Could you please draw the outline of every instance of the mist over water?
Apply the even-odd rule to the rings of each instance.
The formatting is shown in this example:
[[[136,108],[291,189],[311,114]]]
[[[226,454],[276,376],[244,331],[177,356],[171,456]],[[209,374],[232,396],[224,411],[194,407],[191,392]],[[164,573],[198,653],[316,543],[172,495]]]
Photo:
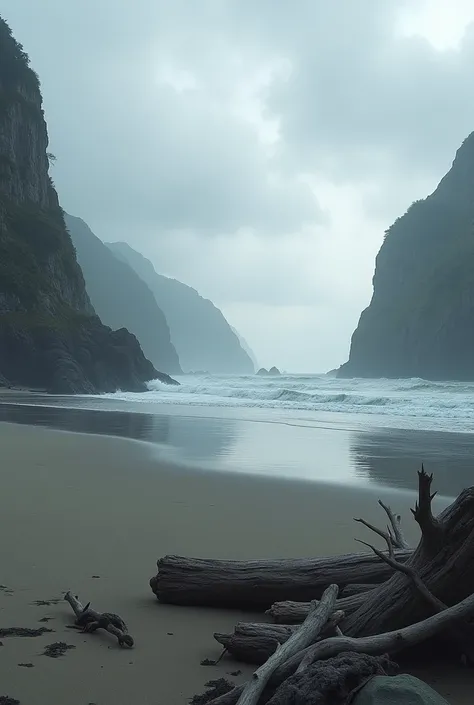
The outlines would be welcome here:
[[[137,402],[208,407],[221,407],[240,409],[258,409],[281,410],[303,418],[332,414],[350,416],[355,425],[388,426],[399,428],[461,432],[474,432],[474,383],[446,382],[432,382],[420,379],[386,380],[339,379],[323,375],[282,375],[277,377],[189,375],[178,378],[181,383],[180,387],[168,387],[155,380],[149,383],[150,392],[144,394],[118,393],[109,397]]]

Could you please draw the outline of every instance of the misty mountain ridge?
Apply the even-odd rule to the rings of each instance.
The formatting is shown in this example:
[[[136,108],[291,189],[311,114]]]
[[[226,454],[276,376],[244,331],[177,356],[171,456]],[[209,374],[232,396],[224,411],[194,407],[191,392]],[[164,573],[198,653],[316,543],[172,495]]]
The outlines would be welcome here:
[[[80,218],[65,214],[65,222],[75,247],[78,261],[83,273],[88,294],[95,309],[103,322],[113,328],[124,327],[136,336],[145,354],[157,368],[169,374],[178,374],[182,371],[179,362],[178,355],[170,339],[170,331],[164,314],[158,306],[151,290],[129,265],[116,256],[92,231],[86,223]]]
[[[474,380],[474,133],[471,133],[458,150],[450,170],[442,179],[434,192],[426,198],[415,202],[388,230],[376,259],[372,300],[361,316],[352,338],[349,361],[340,368],[338,375],[344,377],[424,378],[434,380]]]
[[[149,287],[153,293],[158,305],[164,313],[170,329],[172,341],[177,351],[182,369],[186,372],[203,371],[213,374],[253,374],[255,370],[251,357],[243,348],[238,336],[231,327],[221,311],[209,300],[204,298],[193,288],[177,280],[157,273],[152,263],[125,242],[106,243],[113,253],[131,266]]]

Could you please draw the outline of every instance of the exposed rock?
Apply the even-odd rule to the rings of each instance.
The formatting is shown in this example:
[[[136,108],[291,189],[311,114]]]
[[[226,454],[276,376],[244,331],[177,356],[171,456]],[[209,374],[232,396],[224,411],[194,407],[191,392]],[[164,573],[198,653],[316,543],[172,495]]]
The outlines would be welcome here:
[[[182,369],[186,372],[193,370],[207,370],[212,374],[254,374],[254,367],[252,361],[241,345],[237,336],[221,312],[211,301],[200,296],[196,290],[176,280],[158,274],[149,260],[125,243],[107,243],[113,253],[128,263],[151,289],[159,306],[164,313],[170,329],[172,341],[177,351]]]
[[[159,369],[170,374],[179,374],[181,370],[177,354],[170,338],[170,331],[164,313],[159,307],[152,292],[131,266],[115,255],[90,229],[82,219],[65,214],[65,221],[77,253],[77,258],[85,278],[86,289],[96,312],[104,323],[112,328],[120,328],[124,327],[136,336],[146,356]]]
[[[282,375],[280,371],[277,367],[273,366],[268,370],[265,368],[260,368],[257,373],[257,375],[264,376],[269,375],[273,376],[277,376]]]
[[[100,322],[87,295],[81,270],[77,263],[74,248],[65,227],[63,215],[54,186],[48,174],[48,139],[38,78],[29,67],[28,57],[12,36],[7,24],[0,18],[0,371],[3,383],[32,387],[56,393],[83,393],[119,390],[145,390],[147,381],[160,375],[145,357],[135,337],[124,329],[114,332]]]
[[[417,678],[407,674],[401,674],[393,677],[387,676],[376,676],[369,681],[359,692],[352,701],[353,705],[449,705],[449,703],[428,685]]]
[[[349,361],[338,370],[341,377],[417,377],[436,380],[474,380],[474,372],[474,250],[474,132],[464,142],[457,153],[451,169],[431,195],[412,204],[408,211],[390,227],[376,260],[373,297],[369,307],[362,313],[358,326],[353,335]]]

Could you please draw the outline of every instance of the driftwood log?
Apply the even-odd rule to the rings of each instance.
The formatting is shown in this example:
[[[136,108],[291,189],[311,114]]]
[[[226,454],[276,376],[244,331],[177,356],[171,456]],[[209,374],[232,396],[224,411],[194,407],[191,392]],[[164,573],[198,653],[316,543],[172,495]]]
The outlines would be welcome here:
[[[276,602],[265,612],[278,624],[297,624],[303,622],[309,611],[310,602],[302,602],[287,600],[288,601]],[[367,593],[360,593],[337,600],[336,609],[344,611],[346,615],[350,614],[358,610],[367,598]]]
[[[376,585],[386,581],[393,573],[393,569],[373,553],[352,553],[352,554],[305,559],[232,561],[192,558],[170,555],[158,560],[158,574],[150,579],[151,588],[161,602],[182,605],[266,609],[276,602],[284,600],[307,601],[320,598],[325,588],[330,584],[338,584],[341,590],[346,586],[355,583],[370,583]],[[404,549],[396,552],[397,559],[403,563],[413,554],[411,550]]]
[[[275,652],[278,645],[286,642],[300,626],[298,625],[283,625],[267,623],[251,623],[241,622],[236,625],[233,633],[229,634],[223,633],[215,633],[214,637],[233,658],[242,662],[261,665]],[[325,625],[321,633],[321,638],[337,634],[336,628],[344,617],[344,611],[336,610]]]
[[[350,597],[356,595],[363,594],[361,593],[366,593],[374,588],[374,584],[360,583],[355,583],[346,586],[340,593],[341,597]]]

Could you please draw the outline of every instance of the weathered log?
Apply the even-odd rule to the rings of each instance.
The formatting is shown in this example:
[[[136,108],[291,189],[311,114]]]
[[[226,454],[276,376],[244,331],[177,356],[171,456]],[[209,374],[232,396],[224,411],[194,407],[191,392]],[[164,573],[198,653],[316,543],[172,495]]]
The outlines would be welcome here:
[[[116,637],[120,646],[133,647],[134,641],[121,617],[113,613],[100,613],[90,607],[90,602],[84,607],[77,597],[69,591],[65,594],[64,598],[70,605],[73,610],[76,617],[75,626],[85,632],[93,632],[99,629],[103,629]]]
[[[344,652],[366,653],[372,655],[378,655],[386,653],[392,654],[429,639],[450,627],[457,622],[474,617],[474,593],[461,602],[420,622],[410,625],[399,630],[360,638],[342,637],[334,637],[323,640],[299,652],[287,661],[274,672],[269,681],[269,685],[274,689],[295,673],[303,658],[311,653],[311,662],[330,658]],[[231,691],[211,701],[208,705],[236,705],[243,690],[243,686],[238,686]]]
[[[260,623],[238,623],[235,627],[233,633],[214,633],[214,639],[221,644],[232,657],[239,661],[252,664],[263,664],[275,651],[278,644],[285,643],[292,634],[298,629],[301,625],[284,625]]]
[[[355,595],[359,595],[363,593],[367,593],[370,590],[374,589],[374,584],[360,583],[356,583],[348,585],[340,592],[341,598],[350,597]]]
[[[264,623],[249,623],[241,622],[236,625],[233,633],[215,633],[214,637],[234,659],[242,662],[259,665],[265,662],[275,651],[278,644],[285,643],[300,625],[284,625]],[[333,613],[321,633],[321,638],[336,634],[336,627],[344,616],[344,612],[340,610]]]
[[[463,491],[455,501],[436,518],[432,515],[431,502],[434,495],[431,491],[432,477],[423,470],[419,473],[419,496],[413,514],[422,531],[422,539],[406,565],[413,569],[427,589],[437,600],[447,605],[455,604],[474,592],[474,487]],[[432,612],[433,608],[419,590],[414,590],[412,577],[397,571],[383,584],[366,593],[365,598],[357,610],[350,612],[346,610],[346,618],[341,626],[347,636],[364,636],[394,630],[421,620]]]
[[[352,583],[368,583],[379,584],[389,578],[393,571],[389,566],[371,553],[353,553],[343,555],[304,559],[259,560],[237,561],[191,558],[170,555],[158,560],[158,574],[150,579],[151,588],[161,602],[182,605],[225,607],[268,608],[272,603],[283,600],[305,601],[320,598],[325,588],[332,583],[338,584],[341,589]],[[411,550],[397,552],[397,560],[405,561],[411,556]]]
[[[319,603],[313,603],[309,614],[305,621],[290,637],[285,643],[279,644],[276,650],[263,665],[258,668],[252,675],[251,679],[246,683],[236,705],[258,705],[260,696],[274,671],[289,659],[310,645],[315,641],[334,610],[338,589],[337,585],[331,585],[325,591]]]
[[[278,624],[297,624],[303,622],[307,615],[309,610],[310,602],[300,602],[287,600],[275,603],[265,612]],[[344,611],[347,616],[360,608],[366,598],[367,593],[360,593],[348,597],[344,597],[336,601],[336,609]]]

